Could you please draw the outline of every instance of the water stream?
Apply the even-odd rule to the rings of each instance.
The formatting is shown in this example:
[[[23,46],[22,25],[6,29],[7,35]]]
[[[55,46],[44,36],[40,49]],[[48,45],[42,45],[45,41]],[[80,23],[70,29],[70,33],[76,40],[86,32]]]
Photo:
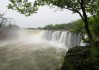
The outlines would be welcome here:
[[[63,61],[63,57],[69,48],[80,45],[80,36],[81,35],[72,33],[65,31],[55,31],[39,30],[28,30],[24,29],[26,30],[20,30],[18,36],[18,38],[17,39],[2,41],[0,43],[0,70],[54,70],[61,67],[62,61]]]

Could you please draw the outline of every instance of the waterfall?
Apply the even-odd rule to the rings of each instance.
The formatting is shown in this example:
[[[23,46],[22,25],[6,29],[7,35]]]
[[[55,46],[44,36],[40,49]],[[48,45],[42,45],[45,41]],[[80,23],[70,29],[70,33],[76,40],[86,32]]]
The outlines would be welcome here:
[[[55,31],[57,32],[53,32],[52,37],[52,39],[50,40],[55,41],[59,41],[59,40],[61,33],[60,31]]]
[[[44,31],[43,36],[42,38],[46,40],[49,40],[49,42],[52,38],[53,32],[51,31]]]
[[[77,46],[80,46],[81,38],[80,32],[79,34],[73,33],[66,31],[52,31],[46,30],[42,32],[44,33],[43,34],[42,39],[47,40],[53,42],[55,42],[59,44],[62,44],[69,48]]]

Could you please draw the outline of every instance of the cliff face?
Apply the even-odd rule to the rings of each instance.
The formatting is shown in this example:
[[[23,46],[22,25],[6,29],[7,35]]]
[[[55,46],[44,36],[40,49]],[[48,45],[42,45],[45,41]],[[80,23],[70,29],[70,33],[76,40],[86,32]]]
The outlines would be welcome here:
[[[60,70],[99,70],[99,48],[95,48],[85,47],[75,47],[70,49],[69,49],[68,53],[67,51],[65,58],[64,56],[64,61],[62,66]]]

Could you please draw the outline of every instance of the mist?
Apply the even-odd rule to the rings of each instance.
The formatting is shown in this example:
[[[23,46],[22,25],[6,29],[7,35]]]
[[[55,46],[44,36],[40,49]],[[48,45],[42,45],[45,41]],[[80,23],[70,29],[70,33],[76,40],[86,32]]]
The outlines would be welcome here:
[[[66,48],[62,48],[62,46],[58,44],[56,44],[52,42],[46,41],[42,39],[42,30],[33,30],[23,29],[19,29],[16,36],[18,37],[16,39],[16,37],[12,39],[11,38],[6,40],[0,41],[0,58],[1,56],[0,61],[0,70],[51,70],[56,69],[61,67],[63,59],[63,55],[64,57],[66,50],[67,52]],[[13,38],[14,32],[13,35],[11,35]]]

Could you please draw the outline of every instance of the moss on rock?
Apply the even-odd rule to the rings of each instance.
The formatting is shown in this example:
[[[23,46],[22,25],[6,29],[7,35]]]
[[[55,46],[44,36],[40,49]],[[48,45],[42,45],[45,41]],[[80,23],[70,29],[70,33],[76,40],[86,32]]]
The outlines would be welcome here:
[[[67,51],[65,58],[64,56],[64,61],[62,66],[60,70],[99,70],[99,53],[98,53],[99,49],[98,50],[98,51],[96,51],[97,54],[92,54],[92,49],[89,48],[91,47],[82,47],[78,46],[80,47],[74,47],[68,50],[68,53]],[[91,57],[94,55],[95,57],[96,58]]]

